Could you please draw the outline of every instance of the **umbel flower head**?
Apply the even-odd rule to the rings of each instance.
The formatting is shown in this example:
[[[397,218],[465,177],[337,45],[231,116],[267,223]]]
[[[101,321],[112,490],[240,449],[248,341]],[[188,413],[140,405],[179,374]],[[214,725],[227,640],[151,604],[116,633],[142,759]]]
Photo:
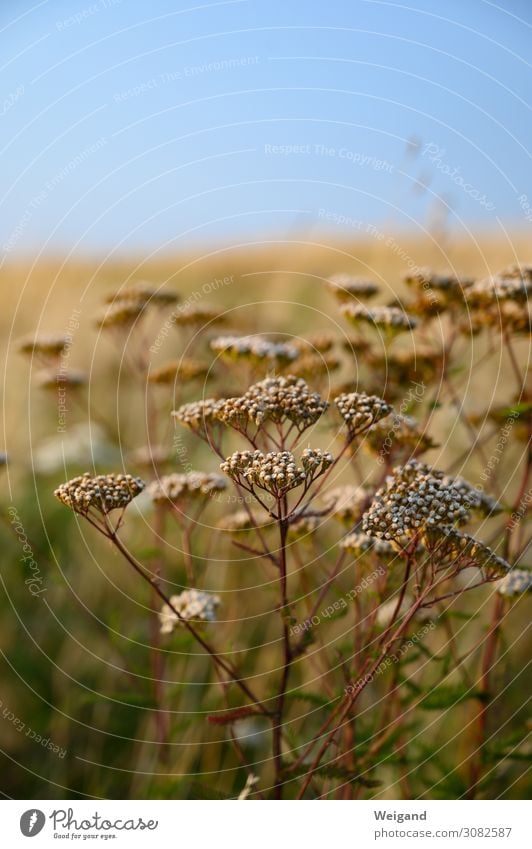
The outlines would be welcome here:
[[[391,333],[395,333],[414,330],[418,323],[414,317],[409,315],[399,308],[394,306],[381,306],[370,309],[362,305],[350,303],[343,305],[341,309],[344,316],[352,323],[356,325],[366,324]]]
[[[218,308],[212,305],[204,303],[185,303],[172,313],[172,322],[179,327],[184,326],[194,327],[206,325],[223,324],[226,322],[227,318]]]
[[[369,396],[362,393],[344,393],[335,398],[334,401],[340,414],[344,420],[351,435],[357,435],[386,416],[392,411],[392,407],[382,399],[376,396]]]
[[[181,406],[171,414],[179,423],[187,427],[199,436],[205,438],[208,432],[208,428],[213,425],[218,423],[216,416],[218,408],[226,402],[214,399],[204,399],[199,401],[188,403]]]
[[[329,278],[327,282],[328,288],[339,301],[350,301],[357,298],[372,298],[378,293],[379,289],[378,285],[373,281],[347,274],[336,274]]]
[[[303,484],[308,484],[321,475],[333,462],[332,454],[312,449],[305,449],[302,456],[302,468],[297,466],[293,453],[286,451],[264,453],[260,451],[250,451],[236,452],[228,458],[221,466],[222,471],[241,484],[246,483],[251,487],[255,486],[268,492],[278,498],[283,496],[292,489]]]
[[[185,382],[206,377],[210,367],[206,364],[196,360],[187,358],[183,358],[180,360],[173,360],[163,364],[149,373],[148,381],[155,384],[162,385],[174,384],[178,379]]]
[[[497,587],[497,592],[503,596],[510,597],[532,591],[532,572],[524,569],[513,568],[500,582]]]
[[[260,451],[236,451],[220,466],[222,471],[238,482],[245,482],[251,486],[256,486],[279,498],[293,488],[303,484],[306,478],[305,471],[297,466],[293,456],[289,451],[264,453]]]
[[[441,479],[443,483],[450,484],[460,492],[464,499],[470,510],[480,513],[484,517],[492,516],[498,514],[502,511],[502,507],[498,501],[487,493],[478,489],[463,478],[444,475]]]
[[[400,540],[406,537],[420,537],[426,528],[446,526],[466,522],[469,516],[469,505],[464,495],[453,485],[442,480],[443,473],[432,471],[428,466],[412,460],[405,465],[397,468],[386,479],[384,486],[378,490],[368,510],[363,517],[363,531],[371,536],[389,540]]]
[[[300,433],[315,423],[329,406],[317,393],[310,390],[307,383],[301,378],[289,375],[277,377],[267,378],[251,386],[242,397],[228,399],[224,402],[220,402],[215,414],[218,419],[225,424],[245,432],[247,425],[251,422],[259,427],[270,421],[280,425],[290,421]]]
[[[254,363],[266,362],[270,365],[285,365],[296,359],[300,353],[297,346],[289,343],[270,341],[262,336],[223,336],[212,340],[210,344],[213,351],[220,354],[225,359],[231,361],[245,360]]]
[[[423,534],[423,542],[427,551],[433,554],[437,553],[439,564],[446,562],[459,567],[473,566],[484,569],[488,577],[492,579],[497,576],[505,576],[511,568],[506,560],[495,553],[492,549],[469,534],[458,530],[450,525],[442,525],[438,527],[425,527]]]
[[[96,319],[96,324],[102,329],[109,329],[113,328],[126,329],[130,328],[141,316],[146,306],[145,302],[141,300],[115,300],[104,309]]]
[[[470,306],[477,307],[490,306],[502,301],[514,301],[520,303],[526,302],[532,290],[532,279],[528,276],[511,276],[502,274],[497,276],[477,281],[470,287],[467,293],[467,300]]]
[[[180,618],[187,621],[212,622],[216,620],[216,609],[221,603],[220,596],[195,589],[186,589],[181,594],[171,596],[170,601],[172,606],[164,604],[159,615],[161,626],[160,631],[164,634],[171,633],[177,625],[183,625]]]
[[[165,307],[179,302],[179,296],[175,291],[164,289],[144,281],[137,281],[121,288],[120,290],[106,297],[106,301],[113,304],[120,302],[124,303],[128,302],[149,306]]]
[[[441,309],[454,305],[463,305],[465,293],[473,283],[472,279],[459,277],[451,273],[445,274],[438,274],[427,268],[422,268],[405,276],[405,283],[416,291],[421,300],[430,303],[436,303]]]
[[[69,343],[69,337],[62,334],[46,333],[35,336],[31,336],[25,337],[18,342],[18,350],[22,353],[31,355],[34,354],[40,356],[45,359],[56,359],[61,355]]]
[[[148,485],[147,493],[155,504],[176,503],[188,498],[198,499],[206,499],[214,493],[222,491],[227,488],[227,482],[221,475],[214,473],[207,473],[195,471],[187,473],[175,473],[161,477]]]
[[[105,515],[116,508],[125,508],[145,487],[145,483],[140,478],[125,474],[112,474],[92,476],[87,472],[59,486],[54,492],[55,496],[65,505],[75,512],[86,516],[91,508]]]

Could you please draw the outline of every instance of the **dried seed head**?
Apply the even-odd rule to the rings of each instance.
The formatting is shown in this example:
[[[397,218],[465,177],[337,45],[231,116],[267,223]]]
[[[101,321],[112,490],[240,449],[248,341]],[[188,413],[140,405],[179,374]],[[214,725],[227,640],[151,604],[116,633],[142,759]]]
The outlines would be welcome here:
[[[409,315],[399,308],[394,306],[383,306],[370,309],[362,305],[348,303],[342,306],[341,310],[344,316],[352,323],[356,325],[366,324],[394,333],[413,330],[417,326],[418,322],[414,317]]]
[[[294,519],[289,526],[289,532],[291,536],[297,539],[300,539],[314,533],[319,529],[320,523],[320,519],[315,516],[302,516]]]
[[[207,324],[212,326],[226,323],[227,317],[217,308],[211,305],[203,303],[191,304],[185,303],[174,311],[172,315],[173,322],[178,326],[202,326]]]
[[[469,505],[463,495],[452,484],[442,482],[443,473],[433,471],[427,466],[412,459],[407,465],[396,468],[377,492],[368,510],[364,515],[362,528],[365,533],[382,539],[399,540],[405,538],[420,537],[426,528],[447,526],[467,521],[469,514]]]
[[[66,371],[64,370],[58,371],[46,370],[39,372],[36,376],[36,383],[40,388],[49,389],[56,389],[59,387],[64,388],[75,389],[88,384],[88,377],[83,371],[70,370]]]
[[[203,379],[207,376],[209,369],[208,365],[193,359],[184,358],[180,360],[173,360],[163,364],[149,373],[148,378],[149,382],[161,385],[173,385],[177,379],[187,382],[200,378]]]
[[[47,334],[43,333],[36,336],[29,336],[19,340],[18,349],[21,353],[33,355],[32,354],[40,355],[45,358],[54,359],[59,357],[68,345],[70,340],[67,336],[60,334]]]
[[[271,365],[285,365],[297,359],[300,353],[296,345],[284,342],[278,342],[270,341],[261,336],[223,336],[212,340],[210,344],[212,350],[219,354],[228,361],[246,360],[250,362],[259,363],[265,362]]]
[[[65,505],[75,512],[85,516],[91,507],[105,515],[116,508],[125,508],[145,487],[145,483],[140,478],[125,474],[114,474],[91,476],[89,472],[60,485],[53,494]]]
[[[178,294],[174,291],[162,289],[162,288],[144,281],[138,281],[123,287],[118,291],[107,296],[105,299],[107,303],[114,304],[118,302],[125,303],[133,303],[145,306],[153,306],[162,307],[169,306],[178,302],[179,298]]]
[[[170,596],[171,607],[167,604],[163,605],[159,617],[161,624],[160,632],[164,634],[171,633],[177,625],[183,625],[179,618],[188,621],[211,622],[216,620],[216,609],[221,603],[220,596],[194,589],[186,589],[181,594]]]
[[[428,552],[436,552],[440,561],[447,560],[456,565],[473,566],[484,569],[490,577],[506,575],[511,568],[507,561],[498,555],[489,547],[472,536],[449,525],[442,525],[437,527],[425,527],[423,534],[423,542]]]
[[[500,582],[497,586],[497,592],[506,597],[510,597],[532,591],[532,572],[527,570],[513,568]]]
[[[355,435],[360,433],[386,416],[392,411],[392,407],[382,399],[376,396],[369,396],[362,393],[346,393],[335,398],[334,400],[339,412],[346,424],[350,434]]]
[[[289,451],[263,453],[259,451],[246,451],[242,452],[236,452],[220,465],[221,470],[238,482],[245,482],[250,486],[255,486],[268,492],[277,497],[281,497],[292,489],[303,484],[311,473],[307,473],[297,466],[293,455]]]
[[[96,325],[103,329],[117,328],[128,329],[137,321],[143,312],[146,305],[144,301],[117,300],[107,306],[107,308],[96,318]]]
[[[147,488],[147,493],[154,503],[158,504],[175,503],[189,499],[207,499],[214,493],[222,491],[227,488],[227,482],[221,475],[214,473],[206,473],[195,471],[184,474],[176,473],[164,476],[150,483]]]
[[[505,276],[499,275],[474,282],[467,292],[467,303],[474,308],[488,307],[503,301],[513,301],[519,303],[526,303],[532,290],[532,279],[528,276]]]
[[[216,413],[220,405],[225,403],[225,400],[205,399],[200,401],[188,403],[180,407],[171,413],[175,420],[187,427],[200,436],[205,436],[207,432],[208,427],[217,423]]]
[[[315,423],[327,408],[328,404],[315,392],[311,392],[305,381],[292,375],[284,377],[267,378],[250,387],[242,397],[228,399],[219,406],[216,413],[217,417],[225,424],[244,431],[248,423],[252,422],[258,427],[270,421],[280,424],[290,421],[301,432]]]
[[[373,297],[378,293],[379,289],[378,285],[373,281],[347,274],[337,274],[328,279],[327,284],[329,289],[339,301],[347,302],[357,298],[364,298],[368,299]]]
[[[386,628],[390,625],[398,604],[398,598],[392,598],[379,606],[376,617],[376,622],[379,627]],[[399,622],[408,612],[412,607],[414,603],[414,599],[409,594],[405,594],[397,613],[397,621]],[[413,616],[417,621],[426,622],[432,618],[428,609],[419,608]]]
[[[473,284],[473,279],[460,277],[453,274],[438,274],[426,268],[408,274],[405,278],[406,284],[415,290],[418,300],[417,304],[421,307],[425,304],[430,306],[432,303],[437,313],[443,308],[455,306],[463,306],[466,293]]]
[[[470,510],[474,510],[486,517],[496,515],[502,511],[502,507],[497,500],[482,490],[478,489],[463,478],[444,475],[441,482],[451,485],[459,491],[463,497],[465,502]]]

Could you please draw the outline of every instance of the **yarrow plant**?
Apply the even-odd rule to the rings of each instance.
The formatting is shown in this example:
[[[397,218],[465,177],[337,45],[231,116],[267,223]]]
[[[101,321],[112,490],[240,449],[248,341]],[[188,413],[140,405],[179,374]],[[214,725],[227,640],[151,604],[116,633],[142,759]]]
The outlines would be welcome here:
[[[483,796],[489,778],[491,699],[504,618],[532,586],[524,528],[531,458],[514,457],[522,479],[515,494],[487,474],[489,442],[512,413],[516,425],[507,440],[530,438],[530,401],[513,344],[529,324],[528,299],[532,273],[528,267],[508,269],[484,282],[420,269],[407,276],[405,302],[366,307],[365,299],[380,299],[382,286],[348,274],[332,274],[324,280],[343,317],[359,334],[347,342],[323,331],[301,339],[272,334],[218,335],[217,325],[228,320],[217,306],[196,304],[174,308],[175,327],[188,348],[154,365],[144,356],[141,341],[152,317],[179,302],[176,293],[147,283],[126,286],[109,296],[97,323],[102,333],[126,330],[132,385],[145,394],[146,446],[127,446],[128,472],[80,474],[55,489],[59,502],[101,535],[150,594],[150,621],[155,725],[163,764],[186,726],[173,723],[177,693],[165,671],[175,662],[186,706],[183,712],[205,746],[223,745],[224,772],[232,768],[238,778],[231,791],[234,798],[357,798],[378,795],[387,780],[405,796],[430,794],[435,770],[453,770],[429,752],[420,717],[428,710],[456,711],[464,728],[465,765],[456,778],[455,796]],[[480,428],[459,401],[465,323],[500,339],[514,383],[505,404],[479,414]],[[67,341],[54,335],[23,339],[20,350],[55,368]],[[443,412],[461,428],[468,449],[464,460],[441,452]],[[473,608],[473,599],[492,608],[487,632]],[[202,687],[201,705],[191,693],[190,668]],[[436,348],[433,321],[446,326],[444,343]],[[203,737],[206,718],[220,738]],[[153,544],[147,551],[143,539],[150,524]],[[175,425],[171,445],[163,425]],[[202,397],[198,385],[209,379],[209,389]]]

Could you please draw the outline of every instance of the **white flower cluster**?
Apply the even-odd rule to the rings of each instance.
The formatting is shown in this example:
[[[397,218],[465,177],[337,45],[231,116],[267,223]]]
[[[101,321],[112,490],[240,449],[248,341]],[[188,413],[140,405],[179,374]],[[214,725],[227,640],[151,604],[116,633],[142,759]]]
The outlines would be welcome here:
[[[412,459],[409,463],[394,470],[392,475],[388,476],[383,487],[377,491],[368,511],[363,515],[363,531],[373,536],[390,540],[395,540],[405,537],[419,536],[427,528],[466,522],[469,514],[468,504],[464,496],[451,484],[442,482],[443,473],[433,472],[429,467]]]
[[[259,451],[234,452],[221,466],[222,471],[237,481],[243,478],[250,486],[256,486],[269,492],[276,497],[280,497],[292,489],[304,483],[307,477],[306,472],[297,466],[293,455],[289,451],[264,453]]]
[[[177,611],[182,619],[189,621],[211,622],[216,620],[216,608],[221,604],[220,596],[194,589],[186,589],[181,594],[171,596],[170,601],[172,606],[164,604],[159,614],[159,618],[161,625],[160,631],[164,634],[171,633],[178,624],[182,624],[179,617],[175,611]]]
[[[387,415],[392,411],[392,407],[382,399],[373,395],[369,396],[363,393],[344,393],[335,398],[334,401],[351,434],[358,434]]]

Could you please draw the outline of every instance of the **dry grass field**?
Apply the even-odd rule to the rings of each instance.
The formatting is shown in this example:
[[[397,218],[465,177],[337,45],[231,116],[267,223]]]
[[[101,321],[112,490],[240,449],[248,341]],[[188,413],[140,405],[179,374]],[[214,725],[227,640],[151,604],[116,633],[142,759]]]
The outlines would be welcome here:
[[[3,786],[15,798],[235,798],[255,775],[251,793],[276,795],[335,798],[522,798],[529,790],[527,631],[527,600],[496,603],[491,582],[442,607],[438,626],[371,682],[313,774],[313,749],[297,764],[354,675],[350,666],[364,605],[340,603],[365,574],[359,562],[343,561],[333,583],[328,580],[340,536],[353,529],[325,520],[318,539],[310,531],[287,547],[291,631],[317,608],[320,621],[292,665],[282,711],[283,733],[276,762],[267,715],[248,709],[231,721],[223,712],[242,708],[241,693],[183,626],[167,636],[159,630],[160,599],[131,569],[114,545],[54,498],[53,489],[79,473],[129,472],[149,482],[160,475],[197,470],[220,474],[220,458],[169,414],[181,405],[203,398],[241,396],[251,384],[279,369],[217,355],[209,345],[214,337],[255,334],[291,344],[303,340],[319,349],[317,334],[331,336],[336,363],[319,356],[300,374],[331,403],[339,391],[376,393],[415,419],[433,443],[422,452],[422,462],[480,485],[502,503],[502,515],[474,519],[466,530],[523,568],[530,568],[525,508],[509,543],[508,524],[530,490],[526,376],[531,338],[520,332],[509,342],[494,328],[458,335],[445,374],[426,387],[419,405],[408,398],[409,383],[395,386],[393,369],[383,376],[376,363],[412,351],[436,357],[456,330],[456,313],[444,312],[390,343],[383,335],[352,329],[324,282],[337,273],[372,279],[381,287],[375,303],[405,305],[412,298],[404,274],[421,267],[483,279],[506,267],[532,260],[528,236],[513,234],[507,241],[484,234],[443,242],[376,232],[363,240],[339,243],[315,235],[251,245],[191,249],[189,254],[150,258],[52,258],[7,262],[0,271],[3,305],[0,315],[3,374],[3,447],[8,457],[1,496],[0,740]],[[170,595],[192,585],[220,596],[217,621],[201,627],[265,703],[277,693],[281,664],[279,604],[271,562],[257,554],[257,541],[220,531],[220,522],[242,507],[242,490],[226,488],[202,505],[201,520],[192,523],[193,506],[177,522],[142,494],[125,512],[124,533],[128,548]],[[168,327],[166,312],[155,308],[141,324],[110,328],[96,324],[108,296],[140,280],[177,295],[194,310],[214,309],[201,322]],[[49,363],[20,352],[21,338],[56,332],[70,337],[64,360],[69,373],[85,373],[79,387],[45,382]],[[335,468],[327,486],[380,481],[374,455],[362,444],[351,465]],[[303,436],[299,447],[338,451],[338,425],[328,420]],[[201,365],[197,375],[177,371],[170,382],[147,380],[160,366],[183,358]],[[506,412],[520,408],[510,438],[498,449]],[[224,456],[245,447],[239,434],[231,431],[224,444]],[[400,591],[397,567],[377,602]],[[463,590],[468,580],[459,574],[456,585]],[[140,451],[152,448],[148,465]],[[412,626],[417,635],[427,619]]]

